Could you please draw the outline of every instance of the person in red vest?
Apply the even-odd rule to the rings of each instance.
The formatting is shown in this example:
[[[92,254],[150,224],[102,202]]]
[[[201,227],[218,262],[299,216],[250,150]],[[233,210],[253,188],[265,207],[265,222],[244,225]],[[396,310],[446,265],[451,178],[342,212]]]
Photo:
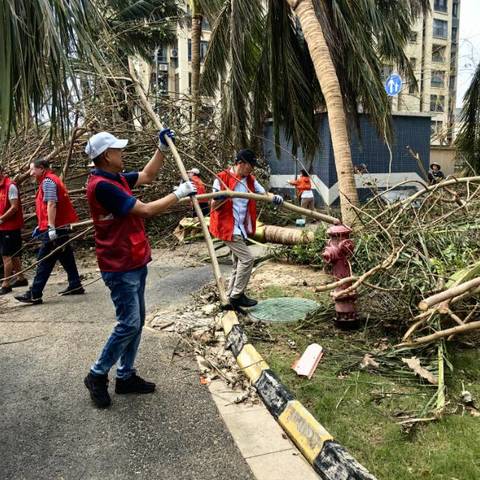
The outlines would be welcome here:
[[[108,390],[108,373],[117,362],[115,393],[120,394],[136,393],[145,394],[154,392],[155,384],[138,377],[134,365],[145,319],[145,289],[147,273],[147,265],[151,260],[151,251],[144,224],[144,219],[161,213],[184,197],[195,194],[195,186],[189,181],[181,184],[173,193],[152,202],[144,203],[136,198],[131,191],[135,187],[153,182],[164,162],[164,152],[169,150],[166,137],[174,138],[173,131],[164,128],[159,134],[159,146],[152,158],[140,172],[123,173],[122,151],[129,141],[120,139],[107,132],[97,133],[89,139],[85,151],[96,167],[90,174],[87,184],[87,197],[94,224],[97,261],[105,284],[109,288],[116,312],[116,324],[102,351],[85,378],[84,383],[94,404],[100,408],[106,408],[112,403]]]
[[[300,200],[301,207],[312,210],[314,209],[314,195],[312,189],[311,181],[308,173],[305,169],[301,169],[301,174],[298,178],[294,180],[290,180],[288,183],[295,186],[297,198]]]
[[[210,216],[210,231],[215,237],[224,241],[232,253],[233,268],[227,292],[231,306],[235,309],[242,307],[251,307],[257,304],[257,301],[246,296],[245,291],[249,281],[253,267],[254,259],[246,243],[246,237],[255,235],[257,213],[256,215],[256,201],[240,198],[216,197],[212,204]],[[245,149],[238,152],[233,166],[217,174],[213,187],[213,191],[232,190],[232,191],[265,194],[265,190],[259,183],[252,174],[257,162],[256,156],[252,150]],[[274,195],[273,203],[280,206],[283,202],[283,198],[279,195]]]
[[[22,272],[20,252],[22,245],[21,230],[24,224],[23,217],[23,212],[19,192],[15,183],[7,176],[3,166],[0,165],[0,253],[2,257],[4,269],[3,274],[4,279],[0,289],[0,295],[4,295],[11,292],[13,288],[23,286],[28,286],[28,281],[21,273],[17,275],[14,281],[10,282],[13,277],[13,272]]]
[[[198,168],[193,168],[189,170],[188,169],[187,173],[191,182],[196,186],[197,195],[205,194],[206,190],[205,186],[200,176],[200,172]],[[200,207],[204,216],[208,216],[210,212],[209,203],[209,199],[199,200]],[[194,218],[197,214],[193,208],[193,212],[192,214]]]
[[[48,160],[40,158],[30,164],[30,175],[34,177],[38,184],[35,202],[36,213],[38,224],[32,236],[41,239],[42,243],[37,256],[39,263],[30,289],[22,295],[15,296],[15,299],[21,302],[35,305],[43,303],[42,297],[44,288],[57,261],[59,261],[66,272],[68,277],[68,287],[60,292],[61,295],[77,295],[85,293],[81,283],[72,248],[69,239],[70,225],[78,221],[78,217],[70,199],[66,188],[60,178],[52,172]]]

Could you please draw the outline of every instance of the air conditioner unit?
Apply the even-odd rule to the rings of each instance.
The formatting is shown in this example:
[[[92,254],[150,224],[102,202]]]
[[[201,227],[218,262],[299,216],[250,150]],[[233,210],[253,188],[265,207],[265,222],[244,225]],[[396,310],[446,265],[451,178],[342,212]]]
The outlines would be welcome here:
[[[178,51],[176,49],[172,49],[171,54],[171,58],[177,58],[178,56]]]
[[[161,63],[163,64],[158,64],[158,70],[161,71],[168,71],[168,64],[165,64]]]

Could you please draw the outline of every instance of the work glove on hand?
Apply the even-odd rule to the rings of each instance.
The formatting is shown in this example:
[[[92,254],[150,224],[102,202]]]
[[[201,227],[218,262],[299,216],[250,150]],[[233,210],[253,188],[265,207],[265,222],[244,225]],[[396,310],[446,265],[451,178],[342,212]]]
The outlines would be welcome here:
[[[170,128],[165,128],[160,131],[158,135],[159,139],[158,147],[160,151],[164,152],[169,151],[169,147],[167,143],[166,136],[170,137],[175,143],[175,132],[169,129]]]
[[[197,189],[195,185],[190,181],[186,181],[188,182],[181,183],[178,187],[174,192],[175,196],[176,195],[178,200],[185,197],[194,195],[197,193]]]
[[[48,235],[49,241],[53,241],[57,239],[58,237],[55,227],[49,227],[48,231]]]
[[[282,196],[278,195],[274,195],[272,199],[272,203],[276,206],[279,206],[283,204],[284,200]]]

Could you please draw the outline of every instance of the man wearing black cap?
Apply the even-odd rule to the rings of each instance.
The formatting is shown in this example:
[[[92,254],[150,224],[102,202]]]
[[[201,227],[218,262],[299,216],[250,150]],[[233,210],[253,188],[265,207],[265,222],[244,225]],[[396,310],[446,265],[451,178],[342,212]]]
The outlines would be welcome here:
[[[233,268],[227,293],[231,304],[233,308],[246,307],[251,307],[257,304],[256,300],[247,297],[244,293],[249,281],[253,267],[254,259],[246,243],[246,237],[255,235],[256,221],[256,201],[240,198],[217,197],[213,203],[210,216],[210,230],[213,236],[224,241],[232,253]],[[238,152],[234,166],[217,174],[213,187],[213,191],[229,190],[239,192],[265,194],[265,190],[258,182],[252,174],[253,170],[257,163],[255,155],[253,151],[246,149]],[[284,202],[281,196],[275,195],[272,202],[276,205],[280,205]]]
[[[441,170],[441,166],[437,163],[432,163],[430,166],[430,170],[428,174],[428,177],[430,185],[433,185],[445,179],[445,175],[444,174]]]

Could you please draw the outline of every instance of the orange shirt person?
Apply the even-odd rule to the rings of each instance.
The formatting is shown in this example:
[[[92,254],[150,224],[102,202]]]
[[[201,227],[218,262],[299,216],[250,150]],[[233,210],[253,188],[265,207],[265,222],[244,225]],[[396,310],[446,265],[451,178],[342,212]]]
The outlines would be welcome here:
[[[301,169],[301,175],[297,179],[288,181],[289,185],[294,185],[296,189],[296,193],[297,197],[300,201],[301,207],[312,210],[314,209],[314,196],[313,192],[310,178],[307,171],[305,169]]]
[[[196,187],[198,196],[206,193],[206,188],[200,176],[200,172],[198,168],[193,168],[187,171],[189,179]],[[208,216],[210,213],[209,199],[199,200],[200,207],[204,216]],[[193,208],[193,212],[192,214],[194,218],[197,214]]]

